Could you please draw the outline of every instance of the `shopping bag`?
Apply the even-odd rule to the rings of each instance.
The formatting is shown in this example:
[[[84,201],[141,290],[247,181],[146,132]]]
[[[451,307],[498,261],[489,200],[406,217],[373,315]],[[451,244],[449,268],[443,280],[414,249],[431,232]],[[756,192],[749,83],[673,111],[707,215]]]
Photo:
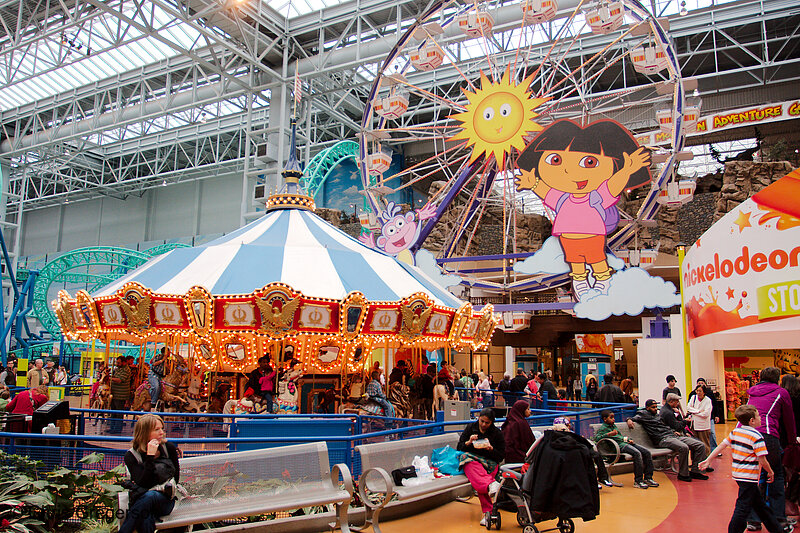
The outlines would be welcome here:
[[[436,467],[440,473],[448,475],[457,475],[462,473],[459,468],[459,462],[460,458],[463,453],[455,450],[449,446],[445,446],[445,447],[434,449],[431,455],[431,462],[432,466]]]

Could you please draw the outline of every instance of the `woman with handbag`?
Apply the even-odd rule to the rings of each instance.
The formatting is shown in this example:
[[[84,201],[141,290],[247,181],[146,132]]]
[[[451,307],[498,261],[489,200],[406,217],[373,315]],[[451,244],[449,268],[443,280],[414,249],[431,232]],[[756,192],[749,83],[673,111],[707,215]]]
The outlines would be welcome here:
[[[144,414],[136,421],[131,449],[125,454],[124,461],[130,476],[130,508],[126,517],[119,529],[119,533],[154,533],[157,519],[172,512],[175,504],[176,489],[179,478],[179,451],[173,443],[167,441],[162,418],[153,414]]]
[[[713,408],[711,400],[705,393],[704,385],[697,385],[694,396],[689,401],[687,408],[688,413],[692,416],[692,431],[697,438],[702,441],[706,448],[706,453],[710,452],[711,417]]]

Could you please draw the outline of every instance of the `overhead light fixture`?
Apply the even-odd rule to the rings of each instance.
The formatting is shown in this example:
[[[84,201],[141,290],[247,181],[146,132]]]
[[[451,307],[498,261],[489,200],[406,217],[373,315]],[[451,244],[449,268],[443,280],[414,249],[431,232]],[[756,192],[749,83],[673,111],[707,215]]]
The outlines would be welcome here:
[[[684,0],[682,0],[680,4],[681,6],[680,13],[679,11],[680,16],[684,16],[688,15],[688,11],[686,7],[686,1]]]
[[[165,180],[162,181],[162,186],[167,186],[167,181]]]

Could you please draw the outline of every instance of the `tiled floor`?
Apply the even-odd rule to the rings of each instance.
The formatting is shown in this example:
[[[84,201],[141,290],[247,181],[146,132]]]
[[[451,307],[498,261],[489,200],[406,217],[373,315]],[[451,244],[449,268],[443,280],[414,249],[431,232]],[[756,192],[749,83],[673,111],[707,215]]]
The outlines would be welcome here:
[[[730,457],[728,451],[718,459],[708,481],[679,482],[675,476],[656,472],[654,479],[660,483],[661,487],[644,490],[632,488],[633,474],[622,474],[614,477],[615,481],[622,482],[625,486],[621,488],[604,488],[601,492],[601,513],[597,519],[589,522],[576,521],[576,531],[589,533],[598,532],[620,531],[625,533],[701,531],[714,532],[725,531],[732,512],[737,490],[735,482],[730,477]],[[383,533],[406,533],[415,531],[435,533],[450,533],[486,530],[478,524],[481,517],[479,502],[474,498],[465,503],[452,502],[439,508],[405,519],[381,523]],[[513,513],[502,512],[502,531],[521,531]],[[556,521],[537,523],[539,530],[555,527]],[[724,439],[727,429],[722,425],[718,427],[718,436]]]

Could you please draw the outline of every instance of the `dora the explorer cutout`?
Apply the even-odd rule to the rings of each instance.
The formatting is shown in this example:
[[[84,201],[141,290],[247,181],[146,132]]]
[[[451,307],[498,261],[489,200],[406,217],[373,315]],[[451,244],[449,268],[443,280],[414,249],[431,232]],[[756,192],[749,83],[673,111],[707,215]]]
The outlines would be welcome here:
[[[595,121],[585,127],[564,118],[549,125],[525,148],[518,158],[517,165],[522,171],[517,183],[517,190],[532,190],[555,214],[551,235],[558,237],[573,283],[573,291],[580,302],[590,289],[606,294],[613,271],[606,260],[606,237],[618,225],[619,217],[616,205],[623,190],[641,186],[652,180],[649,168],[650,155],[646,148],[640,147],[630,132],[617,122],[610,120]]]

